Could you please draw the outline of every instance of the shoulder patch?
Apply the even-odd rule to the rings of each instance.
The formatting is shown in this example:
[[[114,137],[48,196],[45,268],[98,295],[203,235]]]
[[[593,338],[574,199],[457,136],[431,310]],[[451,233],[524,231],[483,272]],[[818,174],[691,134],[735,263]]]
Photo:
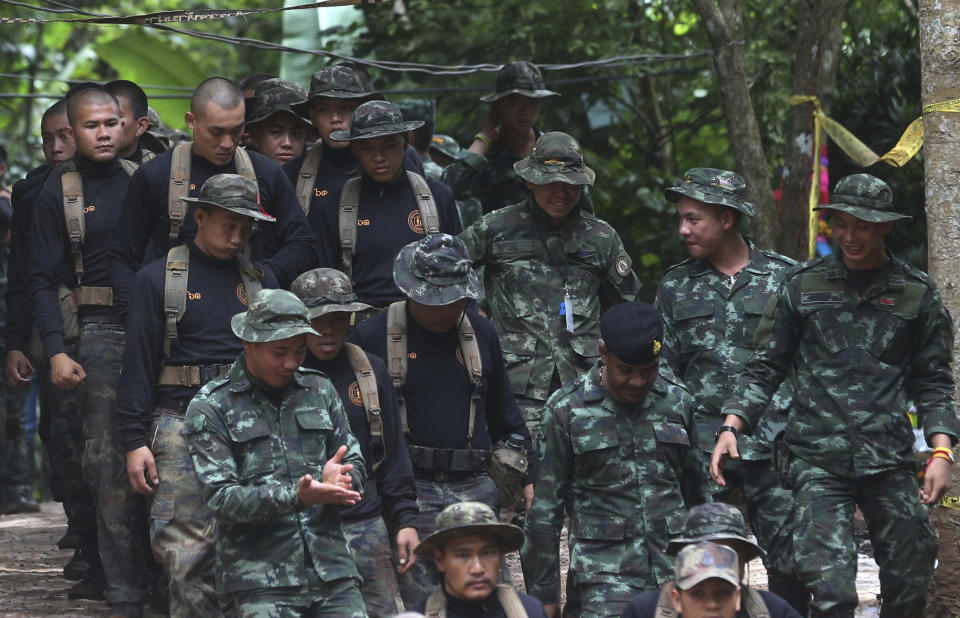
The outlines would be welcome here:
[[[621,277],[625,277],[629,274],[630,270],[630,262],[628,258],[624,256],[622,256],[617,259],[616,264],[616,271]]]

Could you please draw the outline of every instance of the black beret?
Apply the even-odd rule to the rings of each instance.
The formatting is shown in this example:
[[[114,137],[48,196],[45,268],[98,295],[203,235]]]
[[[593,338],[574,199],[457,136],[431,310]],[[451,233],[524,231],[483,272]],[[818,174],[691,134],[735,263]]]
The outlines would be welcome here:
[[[641,302],[627,302],[614,306],[602,316],[601,335],[607,351],[626,363],[632,365],[647,365],[658,358],[662,347],[663,325],[658,311],[651,305]]]

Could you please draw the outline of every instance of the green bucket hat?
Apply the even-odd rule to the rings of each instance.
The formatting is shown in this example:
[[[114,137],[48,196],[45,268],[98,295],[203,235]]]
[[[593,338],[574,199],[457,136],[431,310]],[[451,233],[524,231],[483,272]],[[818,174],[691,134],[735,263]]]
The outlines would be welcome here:
[[[404,99],[395,103],[402,114],[404,119],[408,121],[422,121],[426,124],[433,124],[435,120],[435,101],[431,99]]]
[[[372,98],[383,99],[383,95],[371,89],[365,82],[362,76],[354,68],[344,65],[334,65],[315,72],[311,78],[310,89],[305,99],[293,105],[292,109],[298,114],[305,117],[309,115],[310,104],[316,99],[322,97],[340,99],[368,99]]]
[[[912,218],[912,216],[901,214],[893,211],[893,203],[892,190],[885,182],[874,176],[863,173],[843,177],[837,184],[833,192],[831,203],[818,206],[813,210],[833,210],[845,212],[863,221],[878,223]]]
[[[481,295],[481,284],[473,268],[466,245],[461,239],[447,234],[433,234],[403,247],[398,254],[394,264],[393,274],[396,285],[409,298],[421,304],[432,306],[443,306],[465,299],[478,299]]]
[[[585,165],[580,145],[573,137],[561,132],[548,132],[540,136],[529,156],[515,163],[514,170],[519,177],[534,184],[539,185],[561,182],[573,185],[593,185],[595,178],[595,171]]]
[[[432,139],[429,148],[432,150],[436,150],[445,155],[451,158],[456,158],[462,149],[459,143],[452,136],[441,134],[435,134]]]
[[[527,61],[516,61],[502,67],[498,72],[494,92],[479,99],[484,102],[492,102],[513,94],[520,94],[532,98],[544,98],[554,96],[559,96],[559,93],[546,89],[542,74],[537,66]]]
[[[668,188],[664,193],[667,200],[675,203],[683,196],[705,203],[732,208],[747,216],[752,217],[757,213],[754,205],[743,198],[746,185],[741,175],[731,171],[713,168],[694,168],[687,171],[684,176],[682,185]]]
[[[349,276],[338,270],[330,268],[317,268],[304,273],[297,277],[292,283],[291,290],[307,306],[309,319],[336,312],[353,312],[362,311],[372,307],[367,304],[359,302],[355,293]]]
[[[446,507],[436,518],[436,531],[422,540],[415,550],[418,555],[430,555],[434,549],[439,549],[452,539],[472,535],[490,535],[496,538],[502,552],[517,551],[523,544],[523,530],[517,526],[499,523],[495,514],[488,505],[477,502],[461,502]]]
[[[426,123],[422,121],[405,121],[401,112],[395,104],[387,101],[376,100],[366,102],[357,107],[353,114],[349,131],[341,130],[331,132],[330,139],[337,141],[355,141],[405,133],[421,127]]]
[[[748,532],[742,513],[735,507],[724,503],[710,503],[697,506],[689,510],[684,521],[684,528],[679,537],[671,538],[666,549],[667,555],[674,555],[687,545],[704,541],[739,541],[740,550],[747,561],[764,556],[764,552],[757,543],[756,537]]]
[[[275,218],[262,209],[259,198],[258,186],[256,182],[237,174],[218,174],[206,180],[202,186],[198,197],[183,197],[183,201],[191,203],[216,206],[235,213],[253,218],[260,221],[275,222]]]
[[[728,547],[708,542],[703,542],[686,547],[680,551],[675,560],[675,579],[677,587],[681,590],[687,590],[708,579],[717,578],[724,580],[737,587],[741,585],[739,574],[739,562],[737,553],[732,549]]]
[[[246,107],[246,124],[253,124],[266,119],[275,113],[287,112],[306,125],[312,126],[308,120],[292,109],[293,105],[304,100],[307,95],[306,89],[294,82],[278,78],[273,78],[261,82],[256,88],[253,96],[245,99]]]
[[[257,343],[287,339],[303,334],[319,335],[311,326],[307,308],[301,300],[290,291],[275,289],[264,289],[259,291],[250,304],[247,311],[234,315],[231,321],[231,326],[235,335],[243,341]]]

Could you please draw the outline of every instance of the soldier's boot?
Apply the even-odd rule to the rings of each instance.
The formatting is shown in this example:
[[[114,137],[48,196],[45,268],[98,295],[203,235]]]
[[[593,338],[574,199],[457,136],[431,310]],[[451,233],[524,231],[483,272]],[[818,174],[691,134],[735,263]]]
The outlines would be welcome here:
[[[66,579],[75,581],[83,579],[89,570],[90,566],[82,549],[77,548],[72,557],[63,568],[63,574]]]
[[[109,606],[109,610],[108,614],[109,618],[142,618],[143,614],[143,605],[140,603],[111,603]]]
[[[811,594],[806,589],[802,581],[796,578],[788,577],[772,571],[768,571],[769,591],[781,597],[802,616],[807,616]]]
[[[72,600],[77,599],[103,600],[106,586],[106,582],[102,566],[98,563],[96,567],[92,566],[82,580],[67,590],[67,598]]]

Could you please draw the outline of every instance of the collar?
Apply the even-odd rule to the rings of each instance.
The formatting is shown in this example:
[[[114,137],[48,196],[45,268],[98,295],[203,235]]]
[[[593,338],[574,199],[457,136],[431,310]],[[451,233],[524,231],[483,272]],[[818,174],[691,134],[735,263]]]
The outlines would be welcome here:
[[[97,162],[82,156],[83,155],[76,154],[73,159],[75,167],[80,174],[85,177],[106,177],[111,175],[121,169],[119,158],[116,157],[106,162]]]
[[[187,242],[190,254],[190,259],[195,260],[200,263],[215,268],[238,268],[238,263],[236,258],[229,260],[222,260],[214,257],[206,253],[198,247],[192,239]]]
[[[471,602],[452,595],[447,591],[445,584],[441,584],[441,589],[446,599],[448,616],[480,617],[492,615],[496,609],[501,607],[496,587],[489,597],[479,602]]]
[[[598,359],[592,368],[583,378],[583,402],[593,401],[591,402],[602,401],[602,407],[614,412],[634,413],[647,407],[651,401],[651,393],[664,394],[666,389],[662,376],[658,374],[657,378],[649,390],[646,397],[640,405],[626,405],[619,403],[603,385],[600,373],[602,362]]]
[[[557,227],[543,209],[539,207],[536,203],[531,192],[525,189],[528,195],[526,203],[526,207],[535,225],[546,230],[564,230],[576,226],[581,218],[581,210],[579,201],[570,212],[562,224]]]
[[[895,289],[902,289],[905,285],[906,281],[903,263],[893,254],[891,250],[885,248],[885,253],[888,259],[887,263],[882,269],[882,274],[877,278],[885,277],[885,283],[880,289],[892,288]],[[848,270],[843,262],[841,255],[837,252],[826,257],[823,262],[826,268],[825,276],[828,280],[845,279]],[[877,286],[871,286],[872,289]]]
[[[289,389],[293,383],[302,388],[308,388],[308,375],[297,368],[290,383],[280,388],[272,387],[250,373],[245,361],[245,352],[242,352],[231,368],[229,375],[230,391],[236,393],[247,391],[255,388],[268,397]]]
[[[744,241],[747,243],[749,252],[748,261],[741,272],[746,271],[759,275],[766,275],[770,273],[764,269],[761,264],[765,260],[763,255],[749,236],[743,236]],[[726,279],[730,278],[720,273],[713,266],[707,258],[697,258],[692,260],[692,265],[690,277],[698,277],[713,273]]]

